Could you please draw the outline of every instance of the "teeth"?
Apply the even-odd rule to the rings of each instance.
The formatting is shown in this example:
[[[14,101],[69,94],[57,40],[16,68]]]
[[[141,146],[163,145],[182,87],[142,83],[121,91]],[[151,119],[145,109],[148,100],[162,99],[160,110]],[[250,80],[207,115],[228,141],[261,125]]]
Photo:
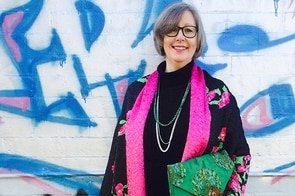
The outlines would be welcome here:
[[[186,49],[186,47],[176,46],[173,47],[176,49],[182,50]]]

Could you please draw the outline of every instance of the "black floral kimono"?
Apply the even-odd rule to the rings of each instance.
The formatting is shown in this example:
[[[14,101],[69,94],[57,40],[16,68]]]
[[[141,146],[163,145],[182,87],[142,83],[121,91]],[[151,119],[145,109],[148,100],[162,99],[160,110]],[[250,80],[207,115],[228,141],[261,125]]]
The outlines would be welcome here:
[[[230,92],[228,88],[222,81],[212,77],[206,72],[202,70],[192,61],[191,66],[190,78],[191,84],[189,110],[189,122],[187,135],[182,156],[180,161],[184,161],[194,157],[213,152],[217,152],[225,149],[228,153],[235,164],[235,169],[228,184],[224,195],[243,195],[245,191],[251,159],[250,152],[243,130],[239,110],[235,98]],[[146,195],[144,148],[144,134],[145,124],[149,111],[153,104],[155,93],[157,87],[159,75],[159,71],[157,70],[149,75],[139,79],[129,86],[125,98],[122,108],[122,112],[115,129],[111,150],[100,193],[101,196],[107,196],[111,195],[122,196],[142,196]]]

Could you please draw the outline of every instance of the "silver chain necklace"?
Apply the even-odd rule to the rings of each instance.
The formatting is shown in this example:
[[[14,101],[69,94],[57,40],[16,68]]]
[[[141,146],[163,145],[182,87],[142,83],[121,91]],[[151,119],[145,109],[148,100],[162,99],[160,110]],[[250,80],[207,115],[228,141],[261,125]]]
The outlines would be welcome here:
[[[171,143],[175,130],[176,125],[182,109],[184,103],[188,94],[190,87],[190,81],[189,81],[182,99],[181,104],[176,113],[170,122],[166,124],[160,123],[159,118],[159,93],[160,87],[158,87],[157,93],[155,97],[155,101],[154,114],[156,122],[155,124],[156,132],[156,137],[158,146],[160,150],[164,153],[168,151],[170,147]],[[162,137],[160,131],[160,125],[163,126],[167,126],[169,125],[174,121],[173,125],[168,142],[165,142]],[[161,144],[166,145],[166,148],[163,148]]]

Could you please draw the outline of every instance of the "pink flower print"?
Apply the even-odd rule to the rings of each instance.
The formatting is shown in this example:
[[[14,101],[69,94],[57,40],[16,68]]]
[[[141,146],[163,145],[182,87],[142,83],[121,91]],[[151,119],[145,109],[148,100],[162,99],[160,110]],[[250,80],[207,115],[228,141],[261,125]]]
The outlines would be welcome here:
[[[218,146],[213,146],[212,152],[218,152],[219,149]]]
[[[226,127],[223,127],[220,133],[219,137],[222,142],[226,141],[225,140],[226,132],[227,131]]]
[[[122,183],[118,183],[115,188],[116,194],[118,196],[123,196],[124,195],[123,190],[124,187]]]
[[[249,165],[249,161],[245,160],[249,157],[251,156],[248,155],[243,157],[244,158],[242,162],[237,168],[237,172],[241,173],[244,172],[249,172],[250,169]]]
[[[209,102],[213,100],[216,95],[216,90],[213,90],[207,93],[207,97]]]
[[[111,170],[113,174],[115,171],[115,161],[114,163],[111,167]]]
[[[218,104],[220,109],[221,108],[222,108],[228,104],[229,104],[230,100],[230,93],[228,92],[223,92],[221,96],[221,98]]]
[[[229,187],[235,191],[236,192],[240,191],[239,190],[240,185],[237,174],[235,171],[231,177],[232,178],[230,182],[229,183]]]
[[[246,155],[245,157],[244,155],[244,160],[248,162],[249,161],[251,160],[251,155]]]
[[[241,173],[244,172],[248,172],[249,171],[249,167],[246,166],[242,164],[243,165],[239,165],[237,168],[237,172]]]
[[[242,195],[244,195],[246,191],[246,185],[242,185]]]
[[[120,123],[122,125],[119,130],[118,135],[119,136],[121,136],[125,134],[126,132],[126,121],[125,120],[121,120]]]
[[[126,126],[124,125],[120,127],[118,134],[118,136],[121,136],[125,134],[126,132]]]

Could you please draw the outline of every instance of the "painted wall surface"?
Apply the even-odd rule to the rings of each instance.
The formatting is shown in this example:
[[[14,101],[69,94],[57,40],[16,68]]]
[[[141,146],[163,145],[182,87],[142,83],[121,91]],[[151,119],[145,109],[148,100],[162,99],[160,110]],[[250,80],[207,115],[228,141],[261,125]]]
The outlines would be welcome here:
[[[36,194],[75,195],[85,192],[95,196],[99,191],[102,178],[98,176],[104,172],[114,129],[127,85],[139,77],[151,72],[163,59],[157,55],[153,45],[152,30],[156,18],[165,6],[177,0],[148,0],[144,1],[124,0],[93,1],[79,0],[1,0],[0,9],[0,195],[32,195]],[[230,88],[238,100],[245,131],[253,157],[247,195],[294,195],[292,188],[295,178],[295,124],[295,2],[291,0],[191,0],[186,2],[194,4],[199,10],[204,22],[208,47],[205,54],[197,60],[198,64],[214,76],[223,80]]]

